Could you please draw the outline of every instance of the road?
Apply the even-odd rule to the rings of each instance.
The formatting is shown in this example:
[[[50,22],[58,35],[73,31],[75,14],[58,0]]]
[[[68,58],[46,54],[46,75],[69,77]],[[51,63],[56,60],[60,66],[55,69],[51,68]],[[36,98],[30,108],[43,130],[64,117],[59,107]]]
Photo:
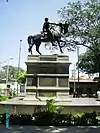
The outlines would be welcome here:
[[[91,127],[52,127],[54,126],[44,127],[30,126],[15,126],[11,127],[8,129],[7,130],[4,126],[0,125],[0,133],[100,133],[100,127],[93,126]]]

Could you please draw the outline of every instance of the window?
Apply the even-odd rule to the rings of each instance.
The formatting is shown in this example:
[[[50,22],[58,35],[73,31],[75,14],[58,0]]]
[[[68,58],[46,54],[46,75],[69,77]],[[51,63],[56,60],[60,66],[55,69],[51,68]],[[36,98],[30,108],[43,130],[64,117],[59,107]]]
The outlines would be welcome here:
[[[42,74],[56,74],[57,72],[56,68],[55,67],[51,67],[49,66],[47,67],[41,67],[39,73]]]
[[[40,91],[39,92],[39,96],[44,97],[55,97],[56,95],[56,91],[47,90],[49,91],[45,90],[47,91],[42,90]]]
[[[39,80],[39,86],[56,86],[56,78],[54,77],[49,77],[51,78],[45,77],[40,77]]]
[[[29,66],[28,64],[27,69],[27,74],[32,74],[37,73],[38,69],[38,67],[36,66],[30,66],[32,65]]]
[[[59,65],[58,65],[57,69],[57,73],[60,74],[69,74],[69,68],[65,65],[61,65],[63,64]]]
[[[37,86],[37,77],[28,77],[27,80],[27,86]]]
[[[60,77],[59,79],[58,77],[58,86],[61,87],[68,87],[68,78],[64,77]]]

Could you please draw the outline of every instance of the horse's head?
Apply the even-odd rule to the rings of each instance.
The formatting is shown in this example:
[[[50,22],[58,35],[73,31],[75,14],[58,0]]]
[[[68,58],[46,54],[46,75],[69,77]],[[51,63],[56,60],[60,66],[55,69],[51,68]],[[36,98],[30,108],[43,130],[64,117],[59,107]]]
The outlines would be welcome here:
[[[66,20],[64,25],[63,23],[64,29],[64,34],[68,33],[68,29],[70,24],[69,24]]]

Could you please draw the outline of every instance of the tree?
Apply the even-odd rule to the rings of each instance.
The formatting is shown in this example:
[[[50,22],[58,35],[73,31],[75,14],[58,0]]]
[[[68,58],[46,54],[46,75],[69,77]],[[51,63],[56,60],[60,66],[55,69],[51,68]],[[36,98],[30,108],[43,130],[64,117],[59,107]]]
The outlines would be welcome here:
[[[70,25],[69,31],[66,36],[66,45],[62,46],[64,47],[68,47],[68,46],[72,48],[76,48],[77,45],[82,45],[92,50],[91,44],[100,44],[100,1],[98,0],[90,0],[88,1],[83,3],[79,1],[78,2],[70,3],[64,7],[59,10],[58,13],[61,19],[61,21],[67,21]]]
[[[98,46],[95,45],[91,47],[95,50],[91,51],[93,50],[87,50],[85,53],[80,55],[79,58],[79,65],[78,63],[79,68],[82,72],[86,72],[88,74],[94,74],[99,72],[99,76],[100,74],[100,46]]]
[[[15,79],[17,79],[18,71],[18,67],[16,67],[9,65],[8,74],[8,80]],[[2,79],[6,78],[7,72],[7,68],[8,66],[6,64],[5,67],[4,65],[0,71],[0,81],[1,83]],[[21,67],[19,71],[21,72],[25,72]]]
[[[100,88],[100,46],[96,45],[98,46],[94,45],[92,45],[93,51],[91,50],[87,50],[83,55],[82,53],[79,57],[79,61],[78,66],[79,68],[82,72],[86,72],[88,74],[92,74],[99,73],[98,84],[98,88]]]
[[[26,82],[26,73],[24,72],[19,74],[17,79],[18,83],[25,84]]]
[[[99,73],[99,79],[100,80],[100,43],[100,1],[98,0],[89,0],[86,2],[80,2],[80,1],[72,3],[68,3],[68,5],[62,8],[58,11],[59,16],[60,14],[61,21],[68,21],[68,22],[70,25],[69,31],[66,36],[66,44],[62,47],[68,47],[68,46],[75,49],[78,46],[76,45],[81,45],[87,47],[87,50],[85,54],[80,55],[79,60],[79,67],[81,71],[89,73]],[[99,85],[100,85],[100,81],[99,81]]]

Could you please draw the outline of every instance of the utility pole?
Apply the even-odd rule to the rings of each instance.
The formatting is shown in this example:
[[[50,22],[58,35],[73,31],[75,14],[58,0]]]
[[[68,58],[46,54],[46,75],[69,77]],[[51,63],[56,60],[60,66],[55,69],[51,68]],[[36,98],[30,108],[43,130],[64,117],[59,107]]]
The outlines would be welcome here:
[[[74,94],[76,91],[76,86],[75,79],[76,75],[75,64],[74,65]]]
[[[77,53],[78,65],[77,64],[78,68],[78,83],[77,87],[78,91],[77,89],[78,96],[79,98],[79,47],[77,45]]]
[[[19,52],[18,63],[18,67],[17,78],[20,72],[20,58],[21,50],[21,46],[22,40],[20,40]],[[18,81],[17,83],[17,97],[18,95]]]

